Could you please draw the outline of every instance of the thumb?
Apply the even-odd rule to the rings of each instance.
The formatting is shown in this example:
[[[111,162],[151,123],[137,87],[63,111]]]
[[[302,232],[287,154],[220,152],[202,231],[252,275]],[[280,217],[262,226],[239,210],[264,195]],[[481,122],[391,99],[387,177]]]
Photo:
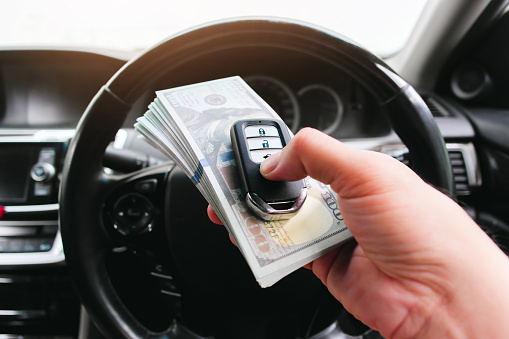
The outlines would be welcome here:
[[[260,172],[266,179],[280,181],[280,180],[293,181],[309,176],[325,184],[329,184],[334,191],[341,197],[346,198],[369,194],[373,195],[394,186],[396,182],[400,185],[402,180],[407,177],[411,180],[417,180],[421,181],[419,177],[404,165],[388,156],[376,152],[355,150],[335,139],[323,133],[311,128],[306,128],[298,132],[295,136],[281,152],[273,155],[264,161],[260,167]],[[380,171],[382,167],[391,168],[390,175],[386,175],[388,171]]]

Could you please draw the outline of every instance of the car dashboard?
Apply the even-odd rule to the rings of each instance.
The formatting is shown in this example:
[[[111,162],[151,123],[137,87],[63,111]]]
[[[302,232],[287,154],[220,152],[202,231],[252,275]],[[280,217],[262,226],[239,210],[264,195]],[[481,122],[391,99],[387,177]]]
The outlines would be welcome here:
[[[109,52],[59,49],[0,50],[0,295],[4,296],[0,302],[0,333],[40,334],[73,337],[77,335],[80,307],[66,272],[65,259],[58,226],[58,190],[68,144],[87,106],[102,85],[126,63],[130,56],[112,56]],[[168,161],[163,155],[138,139],[133,129],[135,119],[144,113],[148,104],[153,100],[155,90],[233,75],[241,75],[251,87],[267,101],[295,133],[303,127],[314,127],[355,148],[384,152],[411,166],[408,151],[391,128],[374,97],[358,81],[345,71],[321,60],[300,55],[282,55],[277,50],[256,59],[246,53],[241,64],[226,60],[227,67],[209,64],[176,79],[163,77],[135,102],[116,138],[112,140],[104,159],[105,170],[115,173],[123,173]],[[476,132],[456,101],[423,91],[422,96],[433,114],[447,145],[459,199],[467,203],[475,202],[476,194],[483,186],[481,169],[475,144]],[[284,60],[285,67],[275,67],[281,64],[278,59]],[[124,159],[117,162],[115,156]]]

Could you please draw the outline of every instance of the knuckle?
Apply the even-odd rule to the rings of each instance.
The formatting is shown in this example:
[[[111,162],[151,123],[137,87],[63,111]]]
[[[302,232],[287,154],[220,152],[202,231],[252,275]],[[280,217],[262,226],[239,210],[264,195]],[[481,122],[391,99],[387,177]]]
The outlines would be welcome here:
[[[293,145],[291,146],[296,150],[294,151],[300,152],[305,150],[309,147],[310,141],[316,138],[318,131],[314,129],[309,127],[306,127],[299,131],[291,141]]]

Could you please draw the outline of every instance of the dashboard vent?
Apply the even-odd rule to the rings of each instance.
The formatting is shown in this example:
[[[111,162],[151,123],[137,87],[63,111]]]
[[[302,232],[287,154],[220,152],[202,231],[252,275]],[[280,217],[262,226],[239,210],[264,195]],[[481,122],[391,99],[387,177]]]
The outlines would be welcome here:
[[[424,101],[430,110],[434,118],[435,117],[445,117],[450,116],[450,114],[447,109],[443,106],[434,98],[428,95],[422,96]]]
[[[447,144],[448,151],[456,192],[459,195],[470,195],[475,188],[481,186],[481,180],[474,149],[472,144]],[[410,167],[411,167],[411,159],[408,150],[400,145],[382,147],[381,152],[391,156]]]
[[[451,164],[455,186],[457,194],[463,195],[470,194],[470,188],[468,182],[468,175],[464,157],[462,152],[457,150],[449,150],[448,152]]]

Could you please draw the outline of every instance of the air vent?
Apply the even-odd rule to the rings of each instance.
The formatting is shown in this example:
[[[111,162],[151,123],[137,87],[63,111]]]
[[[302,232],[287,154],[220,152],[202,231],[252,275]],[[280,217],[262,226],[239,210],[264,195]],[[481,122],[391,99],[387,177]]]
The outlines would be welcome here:
[[[461,195],[465,195],[470,194],[470,189],[468,181],[468,174],[466,166],[464,157],[462,152],[458,150],[449,150],[448,152],[451,164],[456,191],[457,194]]]
[[[478,187],[482,185],[476,154],[473,145],[470,143],[465,144],[447,143],[447,148],[454,180],[457,195],[470,195]],[[402,145],[386,145],[380,147],[379,151],[393,157],[403,163],[411,167],[410,155],[407,148]]]
[[[401,162],[407,166],[411,167],[410,158],[410,154],[405,149],[405,152],[402,152],[398,154],[392,154],[391,156],[397,160]]]
[[[434,98],[428,95],[422,96],[424,101],[430,110],[434,118],[435,117],[445,117],[450,116],[450,114],[447,109],[443,106]]]

